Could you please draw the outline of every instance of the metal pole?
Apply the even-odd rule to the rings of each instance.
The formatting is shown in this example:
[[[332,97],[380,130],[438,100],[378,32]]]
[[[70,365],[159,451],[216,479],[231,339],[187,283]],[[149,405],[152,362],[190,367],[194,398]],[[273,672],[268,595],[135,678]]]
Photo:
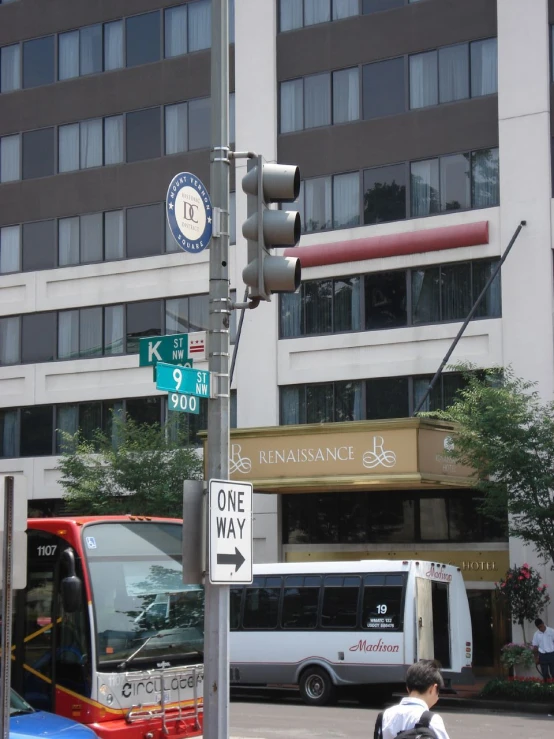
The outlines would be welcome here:
[[[519,234],[526,221],[521,221],[516,230],[505,251],[496,267],[490,276],[452,343],[424,394],[411,415],[414,416],[420,411],[439,378],[442,372],[459,341],[485,295],[499,272]]]
[[[213,236],[210,247],[210,271],[209,297],[210,305],[208,347],[209,353],[209,369],[219,390],[217,396],[208,400],[207,478],[227,480],[229,463],[229,354],[230,350],[229,331],[230,302],[228,261],[229,239],[229,77],[228,0],[212,0],[211,88],[212,150],[211,155],[210,190],[214,209],[220,209],[220,231]],[[205,739],[228,739],[229,733],[229,586],[211,585],[207,575],[205,582],[204,722],[203,735]],[[209,555],[205,564],[209,568]],[[205,540],[209,542],[209,531]]]
[[[12,609],[12,588],[13,564],[12,560],[14,517],[14,476],[6,476],[4,486],[4,525],[3,558],[2,614],[2,622],[0,678],[0,705],[2,732],[3,739],[8,739],[9,735],[10,701],[11,655]]]

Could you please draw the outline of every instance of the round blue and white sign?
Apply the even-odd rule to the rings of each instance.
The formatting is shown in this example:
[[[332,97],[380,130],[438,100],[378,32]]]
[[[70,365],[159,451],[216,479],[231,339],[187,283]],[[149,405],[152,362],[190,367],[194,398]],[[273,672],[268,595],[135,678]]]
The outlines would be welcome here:
[[[175,176],[169,186],[166,201],[167,218],[172,234],[180,247],[184,250],[191,253],[197,253],[208,247],[212,234],[212,204],[207,190],[201,181],[194,175],[186,171]]]

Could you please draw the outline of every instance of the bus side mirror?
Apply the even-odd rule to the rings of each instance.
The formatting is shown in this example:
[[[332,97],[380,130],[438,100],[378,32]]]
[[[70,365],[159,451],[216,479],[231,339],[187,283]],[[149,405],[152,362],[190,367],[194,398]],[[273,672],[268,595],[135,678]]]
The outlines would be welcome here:
[[[76,575],[74,551],[69,547],[62,554],[61,563],[66,569],[68,574],[61,582],[61,593],[64,610],[68,613],[73,613],[80,608],[82,600],[82,584],[80,579]]]

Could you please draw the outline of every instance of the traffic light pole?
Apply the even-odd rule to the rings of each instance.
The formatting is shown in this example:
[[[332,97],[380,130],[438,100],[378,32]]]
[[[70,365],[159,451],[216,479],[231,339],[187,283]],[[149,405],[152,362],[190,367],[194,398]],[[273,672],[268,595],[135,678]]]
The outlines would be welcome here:
[[[230,307],[228,254],[229,246],[229,61],[228,0],[212,0],[211,89],[211,115],[212,139],[210,187],[214,216],[214,229],[210,246],[209,279],[209,332],[208,336],[209,368],[218,389],[217,395],[208,401],[207,479],[227,480],[229,464],[229,411],[230,389],[229,377],[230,353],[229,325]],[[211,585],[207,572],[205,579],[204,719],[203,734],[205,739],[229,739],[229,585]],[[209,556],[205,560],[209,568]],[[205,540],[209,542],[209,531]]]

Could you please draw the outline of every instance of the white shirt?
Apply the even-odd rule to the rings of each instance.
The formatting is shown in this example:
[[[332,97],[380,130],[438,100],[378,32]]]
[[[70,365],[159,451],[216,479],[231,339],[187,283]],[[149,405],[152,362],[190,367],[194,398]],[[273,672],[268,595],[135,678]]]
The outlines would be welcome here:
[[[538,647],[539,652],[543,654],[546,653],[554,652],[554,629],[547,626],[544,632],[537,630],[533,636],[532,645]]]
[[[429,709],[427,705],[422,699],[412,697],[402,698],[399,704],[388,709],[384,712],[382,728],[383,732],[383,739],[394,739],[400,731],[413,728],[420,718],[423,712]],[[442,718],[437,714],[433,714],[430,725],[437,735],[438,739],[449,739]]]

